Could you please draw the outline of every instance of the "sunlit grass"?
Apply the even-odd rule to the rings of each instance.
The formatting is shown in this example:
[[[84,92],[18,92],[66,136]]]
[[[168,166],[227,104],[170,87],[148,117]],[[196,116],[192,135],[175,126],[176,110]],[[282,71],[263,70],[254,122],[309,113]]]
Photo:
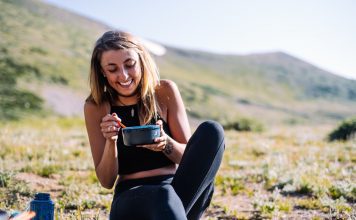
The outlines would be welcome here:
[[[330,143],[325,140],[327,133],[324,128],[291,127],[279,128],[262,133],[227,132],[227,147],[224,161],[216,181],[219,194],[215,199],[223,201],[222,205],[226,206],[227,197],[231,196],[230,214],[234,206],[234,198],[244,196],[248,198],[250,203],[249,209],[257,211],[263,216],[270,218],[275,217],[282,213],[290,213],[298,209],[313,209],[323,216],[338,215],[342,218],[349,215],[355,214],[356,184],[355,163],[354,158],[356,151],[356,142],[340,142]],[[306,198],[299,201],[298,198]]]
[[[216,190],[212,204],[204,219],[214,219],[218,217],[229,219],[243,219],[297,217],[304,214],[310,219],[319,217],[324,218],[332,216],[342,219],[355,215],[356,183],[355,163],[356,153],[356,145],[355,141],[343,142],[326,142],[326,136],[331,127],[309,127],[294,126],[290,127],[271,127],[260,133],[246,132],[226,131],[226,150],[221,168],[215,180]],[[36,191],[49,191],[55,203],[57,218],[80,219],[78,218],[106,219],[110,208],[113,191],[102,188],[97,180],[88,143],[83,118],[61,118],[52,117],[41,120],[37,119],[28,119],[16,122],[11,122],[0,125],[0,208],[8,210],[24,210]]]
[[[79,219],[75,217],[79,212],[81,217],[87,216],[94,210],[98,211],[89,215],[91,220],[94,216],[103,215],[107,212],[110,206],[112,191],[106,192],[100,186],[96,177],[86,135],[85,127],[83,119],[73,118],[54,118],[38,119],[31,119],[15,122],[11,122],[1,125],[0,142],[0,202],[0,208],[10,210],[24,210],[29,203],[33,196],[38,190],[50,192],[58,210],[57,214],[65,216],[68,218]],[[19,181],[17,177],[24,173],[35,174],[27,179]],[[41,184],[41,180],[50,179],[52,181]],[[14,192],[15,197],[9,195]],[[33,179],[40,179],[37,182]],[[17,199],[20,195],[21,199]]]

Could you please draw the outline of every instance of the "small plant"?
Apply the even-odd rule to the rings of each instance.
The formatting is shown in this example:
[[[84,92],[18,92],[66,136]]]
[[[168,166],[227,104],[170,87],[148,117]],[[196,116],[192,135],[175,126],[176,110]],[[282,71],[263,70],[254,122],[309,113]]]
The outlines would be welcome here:
[[[356,134],[356,117],[349,119],[344,121],[333,131],[329,134],[328,138],[330,141],[341,140],[348,140],[354,138]]]
[[[282,211],[287,213],[291,212],[291,211],[293,208],[292,204],[288,201],[286,200],[284,201],[278,201],[277,204],[279,211]]]
[[[244,185],[242,184],[240,179],[232,177],[227,176],[227,177],[222,176],[218,175],[216,178],[215,183],[215,185],[221,189],[223,195],[228,194],[235,196],[245,189]]]
[[[228,130],[245,131],[249,131],[260,132],[264,130],[263,125],[259,122],[255,120],[248,118],[242,118],[235,121],[229,122],[228,122],[223,125],[224,129]]]
[[[296,191],[296,193],[304,195],[307,195],[312,196],[313,194],[313,186],[307,182],[302,182],[299,186],[299,187]]]
[[[60,166],[56,165],[47,165],[43,166],[38,172],[38,176],[39,175],[43,177],[47,177],[47,178],[51,176],[53,174],[59,173],[60,171]]]
[[[93,209],[97,204],[95,201],[91,200],[83,200],[81,206],[83,209]]]
[[[8,187],[11,180],[11,174],[10,174],[6,172],[0,172],[0,187]]]
[[[342,197],[346,199],[347,201],[351,202],[355,202],[356,200],[356,185],[351,183],[341,181],[336,183],[328,189],[328,193],[331,198],[335,200],[340,198]]]
[[[296,202],[296,206],[294,206],[298,209],[313,210],[318,210],[323,209],[324,206],[323,205],[319,200],[313,199],[301,199]]]

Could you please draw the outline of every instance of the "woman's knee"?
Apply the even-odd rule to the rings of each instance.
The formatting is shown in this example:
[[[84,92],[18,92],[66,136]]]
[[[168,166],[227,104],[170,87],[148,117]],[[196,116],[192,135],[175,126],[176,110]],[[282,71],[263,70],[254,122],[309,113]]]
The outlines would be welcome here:
[[[212,120],[207,120],[209,121],[206,121],[200,124],[199,128],[202,129],[207,132],[211,133],[215,133],[223,136],[224,132],[224,130],[220,123],[217,122]]]
[[[216,121],[208,120],[210,121],[206,121],[199,125],[199,126],[196,131],[197,132],[201,135],[202,135],[206,143],[211,144],[217,147],[224,147],[224,130],[222,126],[217,122]]]

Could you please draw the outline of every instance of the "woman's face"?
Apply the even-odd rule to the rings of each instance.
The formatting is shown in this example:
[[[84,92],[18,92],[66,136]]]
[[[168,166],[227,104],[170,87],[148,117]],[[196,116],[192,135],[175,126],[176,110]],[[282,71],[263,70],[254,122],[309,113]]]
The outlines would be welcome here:
[[[141,80],[142,76],[140,63],[139,56],[134,49],[121,49],[119,50],[111,50],[103,52],[101,59],[101,66],[103,70],[103,73],[111,87],[116,90],[121,98],[127,98],[132,97],[136,98],[137,89]]]

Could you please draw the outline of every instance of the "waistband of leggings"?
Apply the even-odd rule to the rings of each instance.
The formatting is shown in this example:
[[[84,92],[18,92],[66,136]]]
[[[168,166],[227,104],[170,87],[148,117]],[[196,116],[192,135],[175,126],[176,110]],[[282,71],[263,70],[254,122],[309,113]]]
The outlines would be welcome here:
[[[132,179],[120,181],[116,184],[115,191],[115,195],[119,194],[131,188],[142,185],[155,185],[170,184],[174,176],[174,174],[169,174],[167,175],[163,175],[148,177],[140,178],[136,179]]]

